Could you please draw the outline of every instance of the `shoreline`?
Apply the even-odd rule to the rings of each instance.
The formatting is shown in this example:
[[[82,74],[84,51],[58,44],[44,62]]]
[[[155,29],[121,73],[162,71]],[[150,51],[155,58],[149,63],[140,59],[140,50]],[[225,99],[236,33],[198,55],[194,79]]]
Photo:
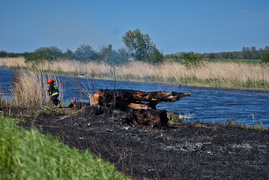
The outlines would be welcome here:
[[[175,85],[179,85],[192,87],[207,88],[221,89],[234,90],[240,90],[245,91],[243,90],[250,91],[269,91],[269,88],[264,89],[262,88],[239,88],[233,87],[235,88],[223,87],[218,87],[202,85],[200,83],[196,83],[188,82],[192,85],[187,84],[175,83],[164,82],[148,81],[141,81],[136,79],[128,80],[124,80],[120,79],[115,81],[127,82],[131,82],[144,83],[154,83],[158,84]],[[114,79],[110,78],[95,78],[98,80],[107,80],[114,81]],[[88,78],[85,76],[79,76],[77,77],[84,78]]]
[[[226,85],[218,79],[212,79],[214,80],[208,79],[204,80],[200,79],[190,78],[179,78],[186,82],[177,82],[177,80],[173,79],[170,80],[170,82],[165,82],[161,78],[157,78],[154,76],[143,77],[143,78],[139,77],[135,77],[132,75],[117,75],[117,77],[112,76],[112,75],[102,73],[100,74],[96,74],[92,79],[89,74],[84,75],[78,74],[80,75],[75,76],[75,72],[52,71],[48,70],[38,70],[37,73],[42,73],[44,72],[49,75],[61,76],[70,77],[89,78],[90,79],[105,80],[116,81],[128,82],[149,83],[155,83],[173,85],[178,85],[180,84],[184,86],[195,87],[205,88],[224,89],[236,90],[257,91],[269,91],[269,86],[267,87],[264,83],[260,82],[262,86],[266,86],[264,87],[260,87],[258,88],[253,86],[247,87],[238,85],[239,84],[244,82],[234,82],[238,86],[234,85],[231,85],[231,87],[224,86]],[[19,70],[23,69],[24,70],[29,71],[29,68],[26,67],[14,66],[9,67],[5,66],[0,66],[0,69]]]

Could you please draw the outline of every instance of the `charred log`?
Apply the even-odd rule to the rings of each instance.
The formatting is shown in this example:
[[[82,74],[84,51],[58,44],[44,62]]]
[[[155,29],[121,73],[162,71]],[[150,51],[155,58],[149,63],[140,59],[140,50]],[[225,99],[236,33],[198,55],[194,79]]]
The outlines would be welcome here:
[[[168,120],[167,114],[166,110],[147,109],[147,110],[142,109],[140,110],[130,110],[125,118],[122,118],[122,121],[130,125],[140,125],[147,126],[151,128],[158,127],[156,128],[160,128],[164,126],[167,126]]]
[[[168,120],[167,114],[165,110],[157,110],[156,105],[160,102],[174,102],[179,100],[183,97],[192,95],[189,93],[167,92],[164,91],[150,92],[145,92],[130,90],[125,90],[121,89],[111,90],[105,89],[103,90],[99,89],[90,99],[90,104],[93,106],[99,105],[100,106],[106,108],[116,109],[127,114],[126,117],[122,118],[122,121],[130,125],[144,125],[152,128],[157,127],[159,128],[163,126],[167,126]]]
[[[167,92],[163,91],[151,92],[145,92],[130,90],[117,89],[113,90],[104,89],[104,90],[99,89],[91,98],[90,96],[90,102],[93,106],[98,104],[102,106],[107,106],[109,107],[114,106],[115,108],[119,107],[124,106],[135,109],[156,109],[156,105],[160,102],[174,102],[179,100],[183,97],[192,95],[189,93]],[[140,101],[149,102],[148,104],[144,104]]]

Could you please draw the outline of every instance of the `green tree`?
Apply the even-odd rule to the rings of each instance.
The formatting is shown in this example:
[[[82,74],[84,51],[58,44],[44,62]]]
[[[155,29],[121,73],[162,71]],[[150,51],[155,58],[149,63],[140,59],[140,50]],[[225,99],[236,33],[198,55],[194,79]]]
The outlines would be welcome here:
[[[162,62],[164,61],[164,57],[162,53],[154,46],[156,45],[154,45],[147,57],[147,62],[153,63],[157,63]]]
[[[1,52],[0,50],[0,57],[7,57],[8,53],[7,52],[2,50]]]
[[[74,52],[69,49],[68,48],[64,54],[63,53],[63,58],[71,60],[71,59],[75,59],[75,54],[73,53]]]
[[[209,59],[215,59],[216,58],[214,53],[209,53],[208,56]]]
[[[264,63],[269,63],[269,52],[264,52],[261,58],[261,62]]]
[[[153,44],[148,34],[143,35],[139,29],[137,29],[133,31],[129,30],[123,37],[123,40],[125,44],[129,49],[131,53],[133,53],[135,58],[138,60],[145,60],[147,55],[149,54],[151,47],[152,49]]]
[[[129,57],[129,54],[126,49],[122,48],[117,51],[112,50],[109,60],[109,64],[121,64],[127,62]]]
[[[175,54],[167,54],[163,56],[165,57],[164,58],[167,60],[175,60],[176,58]]]
[[[96,53],[90,45],[83,45],[85,44],[81,45],[80,48],[79,46],[75,52],[75,56],[77,60],[82,61],[86,61],[95,60],[97,58],[97,54]]]
[[[219,57],[222,59],[236,59],[240,58],[240,57],[239,53],[235,52],[223,52],[219,54]]]
[[[263,48],[259,48],[258,53],[258,59],[262,59],[261,58],[264,52]]]
[[[269,46],[265,46],[264,51],[265,52],[269,52]]]
[[[12,57],[18,57],[19,55],[15,53],[11,52],[10,54],[9,52],[7,56],[11,58]]]
[[[183,54],[185,52],[177,52],[174,54],[168,54],[164,55],[165,60],[173,61],[178,62],[182,61],[183,57],[184,59]]]
[[[188,67],[196,66],[200,64],[199,63],[202,59],[202,55],[200,53],[188,52],[183,52],[183,56],[185,61],[184,64]]]
[[[259,56],[258,51],[257,51],[255,46],[252,46],[251,49],[251,59],[258,59]]]
[[[184,52],[176,52],[175,55],[177,58],[178,59],[183,59],[184,58],[183,55]]]
[[[244,59],[251,59],[251,52],[249,47],[243,47],[241,53],[241,57]]]
[[[50,46],[52,47],[42,47],[37,49],[32,53],[24,53],[24,57],[26,58],[26,63],[32,62],[33,63],[38,63],[44,61],[50,61],[55,60],[59,58],[62,58],[63,54],[61,50],[54,46]]]
[[[158,62],[163,61],[164,58],[162,54],[156,47],[152,41],[148,34],[142,34],[140,30],[138,29],[137,29],[133,31],[129,30],[128,33],[127,31],[123,37],[123,41],[131,53],[135,58],[137,60],[141,61]]]
[[[107,47],[105,46],[100,49],[100,52],[97,52],[98,59],[97,57],[97,59],[101,61],[102,60],[107,63],[109,62],[112,54],[113,48],[112,50],[112,46],[110,43]]]

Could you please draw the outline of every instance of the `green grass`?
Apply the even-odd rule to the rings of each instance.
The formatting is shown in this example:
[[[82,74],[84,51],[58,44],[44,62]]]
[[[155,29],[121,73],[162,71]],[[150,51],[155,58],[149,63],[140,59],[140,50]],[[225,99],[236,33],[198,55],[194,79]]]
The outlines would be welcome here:
[[[254,81],[248,80],[247,82],[235,81],[225,81],[217,79],[205,79],[205,80],[194,78],[186,78],[181,80],[181,82],[186,85],[193,86],[209,87],[218,88],[222,88],[239,89],[258,90],[269,90],[269,85],[267,82],[261,81]]]
[[[268,131],[269,129],[265,127],[264,127],[262,122],[256,122],[255,120],[255,123],[254,121],[252,125],[244,125],[244,124],[240,122],[237,125],[233,120],[229,119],[228,119],[225,124],[227,126],[239,127],[245,129],[255,130],[260,131]]]
[[[179,124],[183,123],[183,120],[179,118],[179,114],[172,112],[167,112],[167,114],[168,120],[170,124]]]
[[[128,179],[121,174],[117,172],[113,165],[99,158],[95,157],[87,151],[83,152],[71,148],[53,137],[48,135],[46,136],[40,133],[35,129],[26,130],[16,124],[15,120],[2,116],[0,118],[0,179],[25,179],[29,180],[44,179],[95,179]]]

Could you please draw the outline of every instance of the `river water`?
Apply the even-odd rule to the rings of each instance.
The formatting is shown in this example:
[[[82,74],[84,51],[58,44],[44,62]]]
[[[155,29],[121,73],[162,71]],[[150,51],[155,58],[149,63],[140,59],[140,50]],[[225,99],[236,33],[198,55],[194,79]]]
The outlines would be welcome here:
[[[189,97],[184,97],[179,101],[171,103],[167,102],[159,103],[157,106],[158,109],[165,109],[168,111],[172,111],[180,114],[180,117],[188,121],[213,122],[218,122],[225,123],[229,118],[238,124],[240,122],[247,125],[251,125],[259,123],[263,123],[263,127],[269,127],[269,91],[263,91],[237,90],[223,89],[207,88],[184,86],[172,85],[156,83],[147,83],[127,82],[103,80],[98,80],[94,81],[83,78],[79,78],[82,90],[85,91],[95,93],[98,87],[102,89],[130,89],[148,92],[153,91],[165,91],[186,92],[190,92],[193,94]],[[71,77],[59,77],[63,83],[65,88],[60,92],[64,94],[64,101],[71,101],[76,96],[77,101],[81,101],[81,95],[79,86],[76,80]],[[0,69],[0,92],[5,92],[6,95],[10,96],[10,92],[9,90],[13,81],[13,70]],[[86,94],[82,92],[82,101],[89,102],[89,100]]]

